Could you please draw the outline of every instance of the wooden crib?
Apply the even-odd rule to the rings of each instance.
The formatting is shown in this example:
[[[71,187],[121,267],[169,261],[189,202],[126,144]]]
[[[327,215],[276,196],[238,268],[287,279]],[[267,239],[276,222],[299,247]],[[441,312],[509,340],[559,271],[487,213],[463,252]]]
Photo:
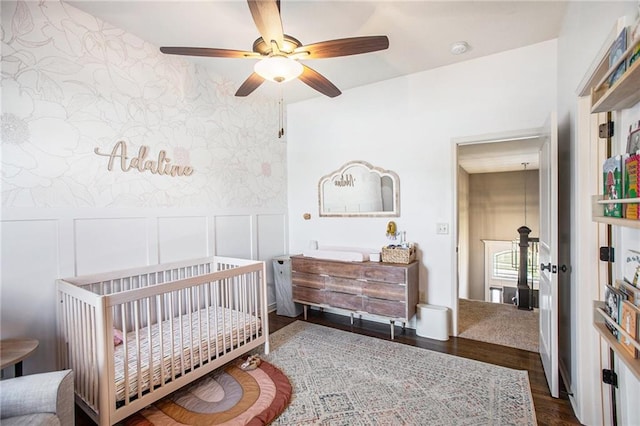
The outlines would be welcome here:
[[[267,298],[264,262],[218,257],[209,258],[57,280],[58,301],[57,320],[59,369],[74,369],[76,401],[89,416],[100,425],[112,425],[176,390],[262,344],[265,352],[269,352]]]

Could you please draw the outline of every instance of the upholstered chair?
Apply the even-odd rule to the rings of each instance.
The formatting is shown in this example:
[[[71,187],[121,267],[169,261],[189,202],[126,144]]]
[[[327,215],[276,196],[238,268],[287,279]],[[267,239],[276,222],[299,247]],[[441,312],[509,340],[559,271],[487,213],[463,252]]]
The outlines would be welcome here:
[[[4,426],[27,425],[50,425],[71,426],[75,425],[74,400],[74,379],[72,369],[52,372],[28,375],[0,381],[0,424]]]

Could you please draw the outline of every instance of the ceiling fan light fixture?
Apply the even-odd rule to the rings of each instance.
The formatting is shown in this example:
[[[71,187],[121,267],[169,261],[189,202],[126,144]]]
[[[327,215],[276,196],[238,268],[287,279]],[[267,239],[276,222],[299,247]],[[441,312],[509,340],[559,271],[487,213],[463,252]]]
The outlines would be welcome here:
[[[254,69],[255,72],[265,79],[279,83],[289,81],[296,78],[302,74],[303,70],[302,64],[295,60],[282,55],[274,55],[261,60],[255,64]]]

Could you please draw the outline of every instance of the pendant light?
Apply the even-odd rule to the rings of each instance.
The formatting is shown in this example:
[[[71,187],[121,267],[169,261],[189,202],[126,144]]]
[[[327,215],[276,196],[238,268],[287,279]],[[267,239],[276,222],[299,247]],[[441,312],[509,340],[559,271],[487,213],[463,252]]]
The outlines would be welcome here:
[[[527,188],[526,184],[527,178],[526,173],[527,165],[530,163],[526,162],[524,162],[520,164],[522,164],[524,168],[523,179],[524,199],[524,224],[526,227],[527,223]]]

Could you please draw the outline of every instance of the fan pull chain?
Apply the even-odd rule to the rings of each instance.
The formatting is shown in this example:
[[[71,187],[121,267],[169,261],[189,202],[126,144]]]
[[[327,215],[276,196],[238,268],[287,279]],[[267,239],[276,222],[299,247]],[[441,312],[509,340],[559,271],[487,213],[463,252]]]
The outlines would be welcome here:
[[[279,125],[278,138],[282,138],[284,135],[284,117],[283,119],[284,111],[284,106],[283,108],[284,103],[282,94],[281,94],[279,102]]]

